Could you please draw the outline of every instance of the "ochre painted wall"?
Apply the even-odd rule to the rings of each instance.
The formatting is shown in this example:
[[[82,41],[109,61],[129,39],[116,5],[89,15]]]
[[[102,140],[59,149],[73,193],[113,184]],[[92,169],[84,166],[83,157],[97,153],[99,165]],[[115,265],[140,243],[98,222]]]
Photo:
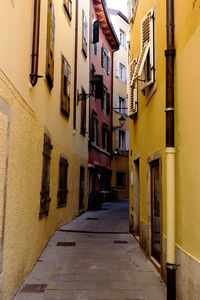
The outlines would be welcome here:
[[[200,167],[199,160],[199,149],[200,145],[198,136],[200,128],[199,117],[200,110],[199,101],[199,88],[198,84],[200,79],[199,68],[200,28],[200,24],[199,11],[200,1],[183,1],[179,0],[175,2],[175,46],[176,50],[175,65],[175,136],[176,158],[175,168],[176,172],[176,245],[196,261],[200,263],[200,237],[199,233],[200,221],[199,215],[200,205],[199,171]],[[131,61],[137,56],[140,51],[141,18],[152,8],[155,8],[155,40],[156,50],[155,54],[156,60],[156,90],[147,104],[145,97],[139,91],[139,109],[138,114],[135,120],[130,120],[130,156],[129,163],[131,176],[133,163],[133,156],[137,154],[140,156],[140,218],[146,224],[148,224],[148,205],[147,201],[148,197],[147,174],[147,157],[156,151],[160,149],[162,160],[162,222],[163,236],[166,236],[166,182],[165,175],[166,171],[165,160],[165,97],[165,57],[164,52],[166,48],[166,12],[165,1],[148,1],[145,5],[139,0],[134,24],[131,24]],[[133,204],[133,188],[130,184],[130,199],[131,207]]]
[[[39,79],[37,84],[33,89],[29,82],[32,42],[33,1],[23,1],[9,1],[0,4],[0,16],[2,25],[0,29],[1,42],[4,46],[0,48],[0,100],[11,108],[9,118],[2,111],[0,102],[0,130],[1,134],[0,155],[0,222],[4,218],[3,225],[0,229],[0,236],[4,235],[3,246],[0,254],[3,255],[3,262],[0,266],[0,284],[3,285],[1,299],[11,299],[34,265],[52,234],[60,225],[69,221],[77,216],[79,212],[79,187],[80,165],[85,165],[85,189],[84,208],[87,209],[87,175],[88,153],[88,136],[83,137],[80,133],[80,103],[77,109],[77,128],[73,131],[73,110],[74,58],[75,20],[75,0],[72,9],[72,21],[70,22],[63,9],[63,1],[53,1],[55,12],[55,48],[54,71],[54,86],[50,92],[45,79],[46,53],[47,6],[47,0],[41,2],[40,44],[39,53],[39,65],[38,74],[45,76]],[[48,216],[39,221],[40,198],[44,131],[48,130],[53,147],[51,152],[50,175],[50,192],[51,202]],[[60,112],[61,64],[61,53],[64,55],[71,67],[71,91],[70,116],[67,120]],[[89,59],[85,60],[81,52],[82,24],[82,8],[84,8],[89,22],[89,1],[81,1],[78,18],[79,22],[78,53],[78,70],[85,70],[84,76],[79,72],[77,83],[77,88],[83,87],[88,93],[89,83]],[[59,173],[59,159],[61,154],[66,156],[69,162],[68,173],[68,184],[67,207],[57,208],[57,197]],[[5,157],[7,153],[9,166],[5,169],[6,164]],[[9,136],[7,137],[7,123],[9,119]],[[6,136],[8,141],[8,148],[6,151]],[[7,169],[7,178],[5,173]]]
[[[130,61],[136,58],[141,52],[141,21],[150,9],[155,8],[155,33],[156,39],[155,43],[156,73],[156,91],[148,102],[146,98],[142,94],[139,87],[139,99],[138,113],[134,120],[130,120],[130,154],[129,158],[130,176],[133,171],[133,156],[139,153],[140,157],[140,215],[141,221],[148,225],[148,193],[147,170],[148,169],[147,158],[157,151],[161,150],[162,162],[162,179],[163,225],[163,234],[166,234],[166,222],[165,209],[166,205],[165,200],[165,158],[165,60],[164,51],[166,47],[165,38],[165,18],[166,9],[164,1],[157,1],[155,7],[155,1],[151,0],[144,4],[139,1],[138,4],[134,24],[131,24],[130,43],[131,52],[130,53]],[[133,188],[130,183],[130,214],[133,204]]]
[[[177,152],[176,157],[176,242],[181,248],[200,262],[200,237],[199,233],[200,223],[199,213],[200,209],[200,187],[199,183],[200,177],[199,173],[200,167],[199,153],[200,143],[199,136],[200,128],[199,113],[200,115],[199,94],[199,89],[200,75],[199,71],[200,41],[200,1],[177,0],[175,8],[176,14],[176,24],[175,31],[176,41],[175,78],[176,130],[176,148]]]

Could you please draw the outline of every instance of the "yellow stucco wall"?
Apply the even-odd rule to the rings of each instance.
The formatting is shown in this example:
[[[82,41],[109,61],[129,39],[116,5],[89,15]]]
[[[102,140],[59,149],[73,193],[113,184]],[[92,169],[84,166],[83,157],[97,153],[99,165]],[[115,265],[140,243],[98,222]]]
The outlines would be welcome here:
[[[120,46],[118,51],[114,52],[113,59],[113,107],[116,107],[115,98],[116,95],[119,95],[127,99],[127,86],[125,82],[120,81],[118,77],[115,76],[115,70],[116,62],[119,61],[127,67],[128,56],[127,53],[127,47]],[[128,157],[124,156],[113,156],[111,163],[112,173],[111,183],[111,187],[116,187],[116,171],[121,171],[125,172],[125,189],[117,189],[119,194],[119,198],[129,198],[129,166],[128,161],[129,161]],[[111,14],[111,20],[119,40],[120,39],[119,34],[119,29],[120,29],[127,34],[126,40],[128,39],[129,25],[118,15]],[[119,119],[122,115],[113,110],[113,126],[119,126]],[[129,118],[125,117],[126,121],[122,129],[128,131],[129,129]],[[113,149],[116,149],[116,131],[113,131],[112,137],[113,141]],[[129,105],[126,103],[126,107]]]
[[[10,106],[9,127],[9,135],[7,181],[7,196],[5,200],[3,194],[5,178],[5,154],[8,117],[0,111],[0,130],[1,134],[0,151],[0,222],[3,216],[3,205],[6,205],[5,216],[5,231],[0,227],[0,235],[4,232],[3,263],[3,278],[2,299],[10,299],[17,290],[33,266],[50,237],[60,225],[78,216],[80,164],[85,166],[85,194],[84,205],[87,210],[87,175],[88,153],[88,138],[80,135],[80,126],[81,102],[77,107],[77,128],[73,131],[73,102],[74,68],[75,12],[75,0],[72,9],[72,22],[68,20],[63,8],[63,1],[53,1],[55,10],[55,48],[54,71],[54,86],[50,93],[45,78],[47,14],[47,1],[41,1],[40,45],[39,52],[39,65],[38,74],[45,76],[39,80],[37,84],[33,89],[29,84],[32,32],[33,1],[22,1],[9,1],[0,4],[0,16],[2,24],[0,31],[2,47],[0,49],[0,98]],[[48,130],[52,140],[53,148],[51,155],[50,184],[50,195],[51,199],[49,212],[49,216],[39,221],[40,196],[42,165],[42,157],[44,130]],[[81,52],[82,42],[82,9],[84,9],[89,22],[89,1],[85,0],[79,5],[78,68],[77,88],[84,88],[88,93],[89,85],[89,59],[85,60]],[[60,112],[61,60],[61,53],[64,55],[71,67],[71,93],[70,116],[67,120]],[[68,170],[68,186],[67,207],[57,208],[57,196],[60,153],[68,158],[69,165]],[[88,125],[88,111],[86,123]]]
[[[200,209],[200,202],[199,171],[200,167],[199,158],[199,150],[200,146],[199,135],[200,124],[199,119],[200,108],[199,101],[199,89],[200,75],[199,71],[200,27],[200,20],[199,16],[200,10],[200,1],[185,1],[176,1],[176,36],[175,83],[176,123],[176,146],[177,150],[176,159],[176,240],[178,245],[188,253],[200,261],[200,237],[199,233],[200,223],[199,213]]]
[[[156,90],[147,104],[147,98],[143,96],[139,89],[139,99],[138,114],[135,120],[130,120],[130,154],[129,158],[130,176],[133,171],[133,156],[139,153],[140,155],[140,219],[146,224],[148,224],[148,208],[147,163],[147,157],[159,150],[161,151],[162,161],[162,172],[165,173],[165,96],[165,60],[164,51],[166,47],[165,42],[165,21],[165,4],[161,1],[157,1],[155,7],[155,1],[152,0],[144,5],[139,0],[134,24],[131,24],[130,43],[131,52],[130,53],[130,61],[136,58],[141,52],[141,21],[144,16],[150,9],[154,8],[155,14],[155,33],[156,39],[155,46],[156,56],[155,54],[156,62]],[[164,210],[165,210],[165,179],[162,175],[162,186],[163,216],[164,234],[166,231],[166,226]],[[133,205],[133,187],[130,183],[130,210]]]
[[[200,78],[198,61],[200,44],[200,24],[199,11],[200,1],[180,1],[175,1],[175,46],[176,50],[175,65],[175,136],[176,158],[176,244],[184,251],[199,262],[200,260],[200,240],[199,233],[200,221],[198,213],[200,209],[200,204],[198,200],[200,196],[199,181],[199,126],[199,92],[198,83]],[[133,170],[133,156],[140,153],[140,215],[142,221],[148,225],[148,205],[147,201],[148,197],[147,174],[147,157],[156,151],[160,149],[162,160],[162,207],[163,217],[162,221],[163,229],[163,235],[166,236],[166,185],[165,172],[166,174],[165,137],[165,58],[164,51],[166,48],[166,11],[165,2],[161,1],[150,1],[143,3],[139,0],[134,24],[131,24],[131,61],[137,56],[140,51],[140,41],[141,19],[151,8],[155,8],[156,66],[156,90],[148,103],[139,91],[139,108],[138,115],[135,120],[130,120],[130,146],[132,153],[129,160],[130,172],[130,177]],[[130,183],[130,207],[133,206],[133,188]]]

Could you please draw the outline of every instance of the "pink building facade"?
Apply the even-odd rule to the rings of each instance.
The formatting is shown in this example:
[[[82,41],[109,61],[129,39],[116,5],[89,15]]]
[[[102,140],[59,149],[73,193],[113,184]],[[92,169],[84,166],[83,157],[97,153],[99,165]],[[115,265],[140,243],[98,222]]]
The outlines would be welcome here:
[[[89,129],[90,127],[89,137],[89,206],[96,192],[105,192],[104,195],[110,191],[111,172],[112,140],[112,108],[113,86],[112,80],[113,76],[113,52],[119,49],[119,42],[112,26],[107,8],[106,1],[102,0],[95,1],[91,1],[90,20],[90,76],[90,80],[93,81],[99,74],[103,81],[103,86],[102,97],[97,95],[90,97],[89,114]],[[92,93],[92,87],[90,91]]]

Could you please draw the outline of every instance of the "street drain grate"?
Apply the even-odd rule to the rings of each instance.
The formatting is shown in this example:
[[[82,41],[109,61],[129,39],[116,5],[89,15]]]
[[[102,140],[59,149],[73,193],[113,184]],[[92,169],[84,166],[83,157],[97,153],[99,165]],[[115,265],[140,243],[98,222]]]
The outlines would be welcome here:
[[[115,240],[114,243],[117,244],[127,244],[128,242],[127,241]]]
[[[76,246],[76,242],[57,242],[57,246],[65,246],[63,247],[70,246]]]
[[[86,218],[86,220],[98,220],[100,218],[95,218],[90,217]]]
[[[44,293],[45,290],[47,286],[47,284],[25,284],[22,289],[21,292],[26,293]]]

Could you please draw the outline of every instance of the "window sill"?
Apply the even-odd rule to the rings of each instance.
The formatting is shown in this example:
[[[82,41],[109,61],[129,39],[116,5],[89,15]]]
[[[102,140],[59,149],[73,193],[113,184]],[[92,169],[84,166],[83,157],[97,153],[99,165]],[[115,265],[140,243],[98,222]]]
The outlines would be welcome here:
[[[111,154],[105,150],[96,145],[94,142],[91,142],[91,147],[92,147],[98,151],[103,153],[110,157],[111,157]]]

